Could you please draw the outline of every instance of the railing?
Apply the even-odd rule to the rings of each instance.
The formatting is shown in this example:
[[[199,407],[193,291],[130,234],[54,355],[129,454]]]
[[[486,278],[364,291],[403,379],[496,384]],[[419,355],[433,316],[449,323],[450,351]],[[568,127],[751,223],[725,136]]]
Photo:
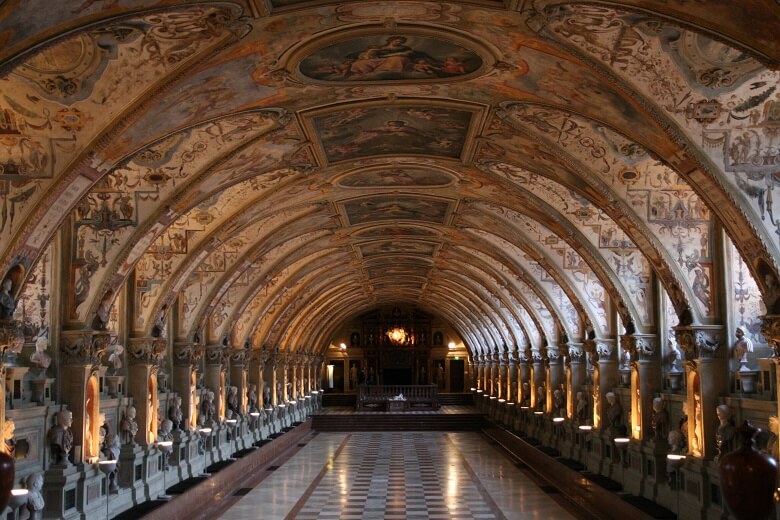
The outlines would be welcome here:
[[[415,408],[427,408],[438,409],[438,390],[437,385],[359,385],[356,404],[358,410],[374,409],[379,410],[403,410]],[[403,393],[404,401],[397,401],[393,399]]]

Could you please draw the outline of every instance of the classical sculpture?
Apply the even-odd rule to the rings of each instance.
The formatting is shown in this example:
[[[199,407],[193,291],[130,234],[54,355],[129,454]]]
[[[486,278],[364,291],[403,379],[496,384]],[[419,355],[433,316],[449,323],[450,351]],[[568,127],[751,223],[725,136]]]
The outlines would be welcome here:
[[[523,382],[522,385],[522,393],[523,397],[522,402],[522,406],[530,406],[531,392],[530,388],[530,384],[527,382]]]
[[[626,435],[626,427],[622,421],[622,407],[615,393],[611,392],[607,392],[606,395],[607,404],[605,412],[605,425],[612,437],[614,437]]]
[[[652,408],[651,427],[653,431],[653,436],[654,440],[666,440],[668,433],[668,413],[665,407],[665,403],[663,399],[659,397],[653,398]]]
[[[566,417],[566,403],[564,394],[561,389],[555,389],[553,392],[553,402],[554,412],[557,417]]]
[[[113,430],[110,424],[104,421],[101,427],[103,440],[101,446],[101,453],[106,460],[118,460],[121,447],[121,443],[118,435]]]
[[[694,456],[702,456],[703,452],[703,431],[701,405],[701,396],[697,393],[693,393],[694,401],[693,424],[694,424],[693,433],[689,440],[689,449]]]
[[[577,404],[576,402],[576,417],[579,424],[582,425],[588,424],[589,414],[589,410],[587,398],[582,390],[576,393]]]
[[[35,346],[35,351],[31,354],[30,359],[31,363],[38,368],[38,373],[39,377],[44,378],[46,377],[46,371],[51,363],[51,357],[46,352],[48,346],[48,342],[45,336],[41,335],[36,339]]]
[[[682,354],[678,347],[676,342],[671,335],[667,342],[668,351],[667,356],[669,367],[669,371],[674,372],[681,372],[680,362]]]
[[[182,397],[176,396],[173,401],[173,402],[169,407],[167,415],[172,424],[172,430],[182,430],[184,426],[183,423],[183,413],[181,409]]]
[[[546,403],[546,392],[544,386],[537,386],[536,397],[536,411],[544,411]]]
[[[238,388],[235,386],[231,386],[228,393],[227,400],[227,409],[232,412],[235,417],[241,417],[240,402],[238,396]]]
[[[214,391],[207,391],[201,400],[200,407],[199,421],[202,426],[211,426],[215,418],[215,407],[213,402],[214,398]]]
[[[16,302],[14,298],[11,294],[13,283],[11,278],[6,277],[0,285],[0,319],[7,320],[13,319],[14,310],[16,306]]]
[[[39,473],[31,473],[26,480],[26,485],[28,492],[26,506],[29,513],[29,520],[41,520],[45,506],[45,501],[42,494],[43,480],[43,475]]]
[[[721,456],[734,450],[735,446],[736,425],[732,416],[732,410],[730,406],[726,404],[722,404],[716,407],[716,414],[719,421],[719,425],[716,431],[716,446],[718,451],[717,460]]]
[[[69,465],[69,456],[73,446],[73,434],[70,428],[73,420],[72,413],[66,409],[57,413],[56,418],[56,425],[51,428],[46,435],[50,446],[51,458],[52,465]]]
[[[620,369],[624,370],[628,370],[630,367],[631,357],[630,352],[626,349],[622,349],[620,359],[621,359],[620,368]]]
[[[158,431],[158,435],[157,442],[166,441],[173,441],[173,432],[172,434],[173,424],[170,419],[164,419],[161,423]]]
[[[683,403],[682,417],[680,418],[677,429],[671,429],[668,434],[667,439],[670,449],[670,453],[679,454],[684,454],[687,448],[688,424],[688,408],[687,403]]]
[[[131,445],[135,444],[135,437],[138,431],[138,426],[135,420],[136,414],[136,410],[134,406],[131,405],[127,407],[120,425],[121,439],[123,445]]]
[[[741,327],[737,327],[735,334],[737,339],[732,347],[734,358],[738,360],[740,364],[740,371],[751,371],[747,366],[748,360],[747,354],[753,352],[754,348],[752,340],[745,336],[744,331]]]
[[[263,396],[264,406],[271,406],[272,404],[271,393],[270,386],[265,386],[263,389]]]
[[[111,349],[111,353],[109,356],[108,361],[111,366],[111,375],[119,375],[123,366],[123,357],[124,349],[123,345],[119,344],[115,344]]]
[[[248,389],[247,394],[247,411],[250,413],[258,411],[258,404],[257,387],[255,384],[251,384]]]

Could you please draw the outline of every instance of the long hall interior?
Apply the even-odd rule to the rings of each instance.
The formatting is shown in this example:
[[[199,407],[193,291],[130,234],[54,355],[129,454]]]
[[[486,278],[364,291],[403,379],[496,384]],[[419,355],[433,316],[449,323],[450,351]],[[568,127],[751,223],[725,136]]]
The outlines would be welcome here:
[[[774,202],[780,183],[780,2],[771,0],[403,0],[0,0],[0,377],[0,507],[6,519],[195,518],[677,518],[687,520],[776,519],[780,328],[780,216]]]

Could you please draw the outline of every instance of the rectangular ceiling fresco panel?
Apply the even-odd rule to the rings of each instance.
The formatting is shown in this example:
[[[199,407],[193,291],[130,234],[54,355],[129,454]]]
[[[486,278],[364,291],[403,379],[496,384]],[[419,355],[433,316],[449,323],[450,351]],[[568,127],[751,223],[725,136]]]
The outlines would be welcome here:
[[[473,115],[473,111],[444,107],[429,108],[417,105],[395,105],[353,108],[316,116],[312,120],[315,136],[319,137],[325,158],[329,163],[379,155],[422,155],[456,159],[461,158]]]
[[[399,220],[408,220],[444,224],[447,216],[450,205],[448,201],[405,196],[392,196],[385,195],[362,198],[343,202],[343,208],[350,225],[355,225],[378,221]]]

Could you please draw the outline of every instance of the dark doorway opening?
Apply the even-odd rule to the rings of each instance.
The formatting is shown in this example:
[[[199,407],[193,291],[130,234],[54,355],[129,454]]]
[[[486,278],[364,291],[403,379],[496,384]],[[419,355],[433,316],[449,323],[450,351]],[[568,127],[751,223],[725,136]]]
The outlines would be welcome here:
[[[383,379],[382,383],[385,385],[409,385],[413,384],[412,372],[411,369],[386,369],[383,370]]]
[[[461,360],[450,359],[450,392],[463,392],[465,384],[464,375],[464,368],[465,370],[464,360],[460,359]]]

